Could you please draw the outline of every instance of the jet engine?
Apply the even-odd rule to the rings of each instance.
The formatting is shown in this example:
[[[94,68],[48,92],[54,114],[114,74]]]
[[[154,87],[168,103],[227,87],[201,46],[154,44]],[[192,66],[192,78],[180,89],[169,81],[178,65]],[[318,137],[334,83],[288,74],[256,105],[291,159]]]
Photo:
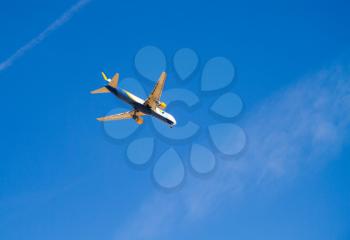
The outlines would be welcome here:
[[[163,102],[159,102],[159,105],[158,105],[161,109],[165,109],[167,107],[166,103]]]
[[[143,124],[144,120],[140,117],[135,117],[134,119],[136,123],[140,125]]]

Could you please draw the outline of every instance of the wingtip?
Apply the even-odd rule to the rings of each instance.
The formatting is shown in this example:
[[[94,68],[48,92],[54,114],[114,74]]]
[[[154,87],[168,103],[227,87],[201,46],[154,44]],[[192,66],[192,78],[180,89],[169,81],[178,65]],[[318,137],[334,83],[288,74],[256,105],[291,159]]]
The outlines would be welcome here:
[[[165,72],[164,70],[161,74],[160,79],[165,79],[167,76],[166,70]]]

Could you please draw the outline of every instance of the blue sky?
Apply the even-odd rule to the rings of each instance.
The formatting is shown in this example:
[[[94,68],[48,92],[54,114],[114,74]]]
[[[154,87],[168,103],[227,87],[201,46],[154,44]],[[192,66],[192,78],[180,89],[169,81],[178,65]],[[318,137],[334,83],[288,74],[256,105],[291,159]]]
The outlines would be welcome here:
[[[0,72],[2,85],[1,108],[2,157],[0,167],[0,239],[194,239],[350,239],[349,145],[349,97],[350,81],[349,63],[350,31],[349,2],[343,1],[290,1],[246,2],[217,1],[213,4],[199,1],[178,1],[170,4],[163,1],[123,2],[91,0],[46,33],[44,39],[31,47]],[[181,188],[170,192],[159,190],[150,177],[151,166],[136,168],[127,163],[125,153],[127,145],[109,138],[95,118],[116,107],[126,107],[109,96],[93,96],[88,93],[103,83],[99,71],[104,70],[110,75],[117,71],[124,77],[136,77],[148,92],[153,84],[138,75],[133,61],[138,50],[149,45],[158,46],[167,57],[168,71],[173,72],[171,60],[177,49],[186,47],[196,50],[201,68],[211,57],[222,56],[232,60],[237,74],[231,87],[244,101],[244,112],[234,120],[246,130],[249,141],[245,151],[233,162],[222,159],[214,173],[204,178],[189,175]],[[3,63],[19,49],[35,38],[77,2],[73,1],[52,2],[37,0],[0,2],[0,62]],[[200,81],[199,69],[186,87],[196,87]],[[177,81],[168,81],[167,88],[184,87]],[[128,140],[148,134],[152,131],[133,134]],[[180,105],[173,108],[187,117]],[[154,131],[157,142],[163,142],[162,138]],[[150,121],[146,121],[145,127],[151,127]],[[207,118],[203,112],[198,118]]]

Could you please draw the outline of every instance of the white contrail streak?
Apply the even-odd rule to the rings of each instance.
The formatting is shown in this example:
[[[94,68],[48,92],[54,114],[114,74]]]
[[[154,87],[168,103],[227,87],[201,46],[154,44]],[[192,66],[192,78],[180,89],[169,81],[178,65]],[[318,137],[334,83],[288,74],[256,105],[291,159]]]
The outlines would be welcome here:
[[[20,48],[13,54],[5,60],[4,61],[0,63],[0,71],[2,71],[9,67],[19,58],[23,56],[26,52],[34,47],[44,40],[50,33],[54,31],[65,23],[69,20],[70,20],[72,16],[88,3],[92,0],[80,0],[69,9],[66,11],[57,19],[52,23],[43,31],[38,35],[23,46]]]

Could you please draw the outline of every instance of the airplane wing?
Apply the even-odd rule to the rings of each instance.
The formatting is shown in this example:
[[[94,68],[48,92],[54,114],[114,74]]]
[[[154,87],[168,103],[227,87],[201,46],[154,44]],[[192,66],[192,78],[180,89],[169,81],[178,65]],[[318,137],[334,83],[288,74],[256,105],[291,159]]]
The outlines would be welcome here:
[[[147,105],[153,109],[155,109],[156,108],[161,96],[165,81],[166,77],[166,72],[162,72],[159,79],[150,95],[149,95],[144,104]]]
[[[135,110],[132,110],[132,111],[120,113],[116,114],[103,117],[97,118],[98,121],[109,121],[120,120],[133,118],[133,117],[135,114]]]

